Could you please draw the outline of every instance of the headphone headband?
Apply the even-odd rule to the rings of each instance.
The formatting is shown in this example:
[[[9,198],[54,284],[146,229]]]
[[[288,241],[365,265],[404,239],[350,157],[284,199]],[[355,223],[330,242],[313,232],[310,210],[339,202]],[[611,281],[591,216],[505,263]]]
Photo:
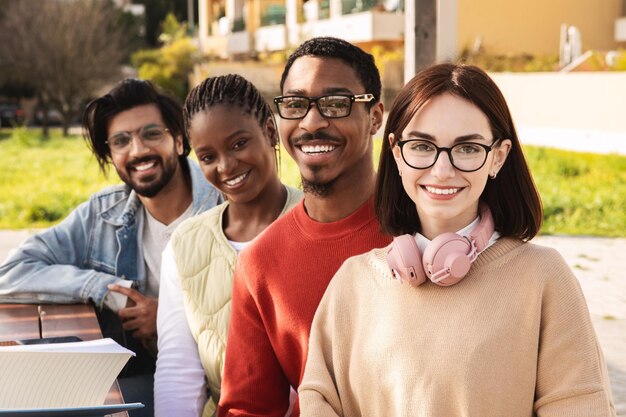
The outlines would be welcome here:
[[[494,232],[494,227],[493,218],[490,209],[486,203],[481,202],[479,206],[479,210],[480,222],[471,232],[468,238],[472,242],[474,242],[478,253],[482,252],[487,246],[491,237]]]

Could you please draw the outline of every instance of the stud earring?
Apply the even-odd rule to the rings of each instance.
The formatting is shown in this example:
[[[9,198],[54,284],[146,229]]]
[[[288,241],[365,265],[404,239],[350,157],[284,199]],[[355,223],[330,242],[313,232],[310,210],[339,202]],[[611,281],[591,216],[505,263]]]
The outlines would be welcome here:
[[[492,180],[496,178],[497,174],[497,172],[495,172],[489,175],[489,176]]]

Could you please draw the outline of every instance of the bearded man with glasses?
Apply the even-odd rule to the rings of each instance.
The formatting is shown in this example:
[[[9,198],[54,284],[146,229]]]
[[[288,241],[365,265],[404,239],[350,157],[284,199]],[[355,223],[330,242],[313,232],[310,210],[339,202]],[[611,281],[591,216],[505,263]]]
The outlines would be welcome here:
[[[290,388],[297,389],[304,371],[310,328],[317,306],[333,275],[347,258],[388,244],[392,239],[380,233],[373,206],[375,175],[372,156],[374,135],[382,124],[383,106],[380,101],[381,85],[379,73],[371,55],[343,40],[324,37],[307,40],[289,57],[280,83],[282,95],[274,99],[279,116],[279,131],[285,148],[298,165],[304,196],[304,201],[272,224],[241,253],[235,270],[232,302],[220,403],[218,416],[299,416],[298,404],[290,411]]]
[[[107,94],[89,103],[84,113],[83,126],[88,145],[92,150],[104,174],[111,163],[125,184],[110,187],[98,192],[77,208],[60,224],[28,239],[10,255],[0,269],[0,303],[94,303],[103,335],[112,338],[138,354],[131,359],[118,380],[126,402],[143,402],[147,407],[129,412],[130,416],[151,416],[153,399],[152,388],[156,354],[156,317],[162,252],[176,226],[185,219],[213,207],[223,199],[205,179],[199,167],[187,158],[190,148],[185,132],[181,106],[173,99],[159,92],[149,82],[129,78],[116,86]]]

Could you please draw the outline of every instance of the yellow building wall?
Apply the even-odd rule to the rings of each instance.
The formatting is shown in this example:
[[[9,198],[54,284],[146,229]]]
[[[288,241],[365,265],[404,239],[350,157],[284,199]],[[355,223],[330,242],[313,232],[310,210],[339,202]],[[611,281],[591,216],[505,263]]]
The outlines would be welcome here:
[[[583,51],[591,49],[608,50],[617,48],[620,44],[615,41],[614,36],[615,20],[622,15],[622,0],[458,0],[458,45],[459,51],[473,46],[477,36],[482,35],[482,46],[487,54],[528,53],[535,55],[559,55],[560,25],[564,23],[577,26],[581,32]]]

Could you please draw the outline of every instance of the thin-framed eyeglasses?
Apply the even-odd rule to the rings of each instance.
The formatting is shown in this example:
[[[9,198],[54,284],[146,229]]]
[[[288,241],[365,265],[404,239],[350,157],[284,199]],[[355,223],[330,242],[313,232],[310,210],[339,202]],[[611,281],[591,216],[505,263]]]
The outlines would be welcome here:
[[[133,136],[136,136],[141,141],[143,145],[153,148],[158,146],[166,135],[164,134],[169,131],[169,129],[156,125],[150,124],[131,132],[125,131],[118,132],[109,137],[106,142],[112,152],[119,154],[124,154],[129,152],[131,145]]]
[[[313,103],[315,103],[320,114],[327,118],[341,118],[350,116],[353,102],[370,102],[375,99],[373,94],[367,93],[358,95],[338,94],[328,95],[316,97],[296,96],[283,96],[275,97],[273,101],[276,105],[280,118],[292,120],[304,118],[308,113]]]
[[[430,141],[418,139],[411,139],[398,142],[403,160],[409,166],[415,169],[426,169],[432,167],[436,162],[442,152],[447,153],[452,166],[462,172],[472,172],[481,169],[485,163],[489,153],[500,140],[495,138],[491,146],[473,142],[460,142],[451,147],[439,147]]]

